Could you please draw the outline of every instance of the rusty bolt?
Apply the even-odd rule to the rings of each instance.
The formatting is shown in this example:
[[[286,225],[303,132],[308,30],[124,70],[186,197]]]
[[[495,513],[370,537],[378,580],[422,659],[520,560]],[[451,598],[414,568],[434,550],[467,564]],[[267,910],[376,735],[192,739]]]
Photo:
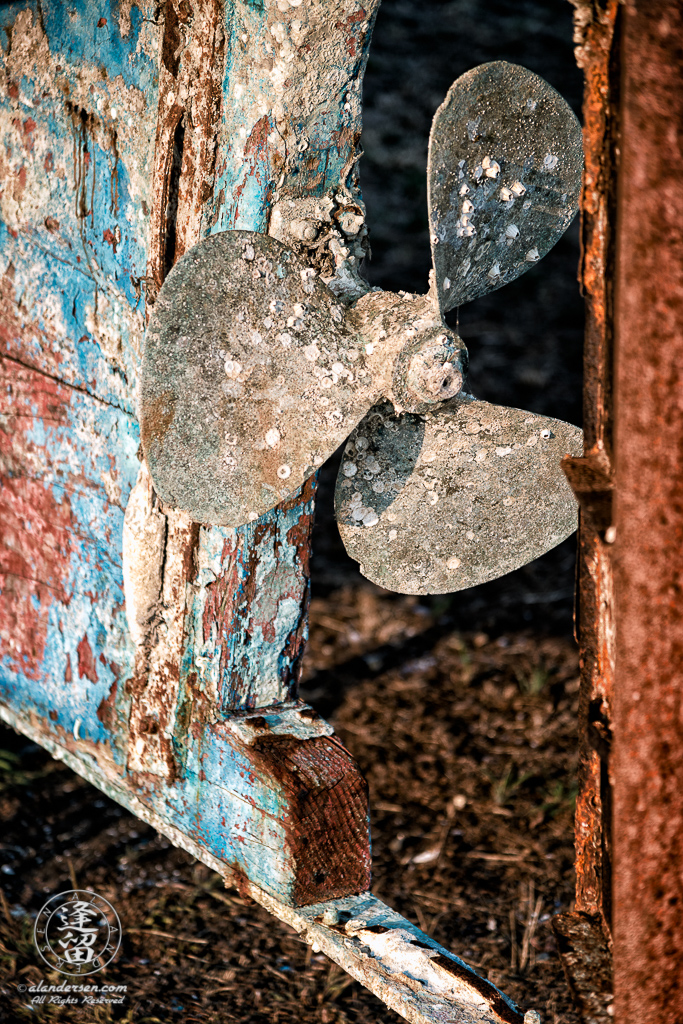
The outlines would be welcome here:
[[[364,224],[364,217],[350,209],[342,211],[338,218],[338,222],[341,229],[345,235],[352,237],[356,236],[360,231]]]
[[[318,234],[319,228],[314,221],[303,219],[290,221],[289,230],[292,237],[303,242],[313,242],[316,238]]]

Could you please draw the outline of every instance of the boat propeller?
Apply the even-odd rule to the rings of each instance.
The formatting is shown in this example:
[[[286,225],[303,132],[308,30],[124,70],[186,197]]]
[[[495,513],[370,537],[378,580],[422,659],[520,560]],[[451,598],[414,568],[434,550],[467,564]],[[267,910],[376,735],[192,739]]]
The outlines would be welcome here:
[[[569,105],[542,78],[516,65],[496,61],[467,72],[454,83],[433,120],[429,143],[428,196],[433,272],[427,295],[368,291],[349,307],[327,286],[299,246],[247,231],[224,231],[205,238],[178,261],[162,286],[146,333],[140,393],[142,443],[155,489],[165,503],[187,511],[197,522],[236,527],[257,519],[295,493],[348,437],[337,482],[334,506],[343,542],[365,576],[382,587],[407,594],[448,593],[487,581],[529,562],[566,538],[576,527],[576,502],[559,466],[562,455],[582,452],[582,431],[555,419],[478,400],[467,390],[467,352],[464,343],[443,319],[446,312],[515,280],[548,252],[568,227],[577,211],[583,164],[581,128]]]

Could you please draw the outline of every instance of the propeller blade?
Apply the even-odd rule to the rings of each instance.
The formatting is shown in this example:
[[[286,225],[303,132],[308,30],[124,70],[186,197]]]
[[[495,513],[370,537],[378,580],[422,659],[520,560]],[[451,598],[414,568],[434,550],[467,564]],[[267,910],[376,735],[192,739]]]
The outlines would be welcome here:
[[[582,430],[562,421],[461,396],[426,416],[407,414],[397,417],[390,402],[374,407],[349,438],[337,481],[334,505],[341,536],[349,555],[359,563],[362,574],[382,588],[405,594],[447,593],[471,587],[519,568],[561,542],[577,528],[577,504],[559,464],[563,455],[582,453]]]
[[[564,99],[547,82],[525,68],[502,61],[482,65],[456,79],[435,115],[430,134],[428,166],[428,201],[432,252],[440,304],[443,312],[497,289],[520,276],[548,252],[566,230],[577,212],[583,165],[582,130],[578,120]]]
[[[164,501],[189,513],[195,521],[237,527],[260,516],[290,495],[331,455],[379,396],[364,365],[363,340],[346,319],[344,306],[292,249],[265,235],[232,230],[210,236],[191,249],[173,268],[159,293],[145,338],[140,393],[141,438],[155,488]]]

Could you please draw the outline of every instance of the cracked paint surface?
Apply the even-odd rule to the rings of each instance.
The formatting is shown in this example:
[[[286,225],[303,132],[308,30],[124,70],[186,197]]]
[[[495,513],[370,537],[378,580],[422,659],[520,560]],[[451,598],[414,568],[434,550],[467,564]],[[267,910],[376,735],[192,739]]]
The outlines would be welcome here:
[[[0,175],[5,185],[0,198],[0,271],[4,301],[15,305],[19,322],[2,336],[2,350],[132,413],[144,314],[143,286],[146,273],[148,218],[158,75],[154,58],[158,29],[148,20],[152,4],[133,7],[125,42],[107,3],[107,27],[97,28],[93,11],[71,16],[61,3],[42,4],[42,23],[37,4],[4,4],[0,17],[4,50],[0,59],[0,129],[4,143],[0,155]],[[31,310],[30,324],[23,322],[22,311]]]
[[[99,28],[91,13],[70,14],[62,4],[4,4],[0,16],[0,179],[0,372],[2,376],[0,464],[3,548],[0,552],[1,699],[27,707],[48,732],[77,734],[85,745],[103,747],[103,758],[120,772],[125,761],[127,698],[123,684],[132,671],[134,652],[125,620],[120,541],[124,509],[138,470],[139,431],[134,413],[134,394],[143,322],[142,284],[146,270],[145,218],[149,199],[150,127],[154,118],[156,30],[144,5],[129,6],[128,16],[114,4],[100,5],[107,24]]]

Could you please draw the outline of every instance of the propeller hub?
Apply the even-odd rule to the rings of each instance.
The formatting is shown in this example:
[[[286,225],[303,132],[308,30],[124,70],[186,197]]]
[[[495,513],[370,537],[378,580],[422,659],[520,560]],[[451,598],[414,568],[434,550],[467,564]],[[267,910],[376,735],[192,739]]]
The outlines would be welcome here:
[[[422,332],[415,340],[405,345],[397,358],[392,381],[391,395],[395,410],[416,413],[425,412],[434,407],[457,396],[463,388],[468,360],[467,350],[461,338],[443,325]]]
[[[377,387],[378,396],[391,399],[397,412],[423,413],[458,395],[463,388],[468,362],[467,350],[461,338],[445,325],[433,294],[419,295],[376,291],[368,293],[358,301],[348,315],[349,322],[367,342],[365,346],[367,368]]]

